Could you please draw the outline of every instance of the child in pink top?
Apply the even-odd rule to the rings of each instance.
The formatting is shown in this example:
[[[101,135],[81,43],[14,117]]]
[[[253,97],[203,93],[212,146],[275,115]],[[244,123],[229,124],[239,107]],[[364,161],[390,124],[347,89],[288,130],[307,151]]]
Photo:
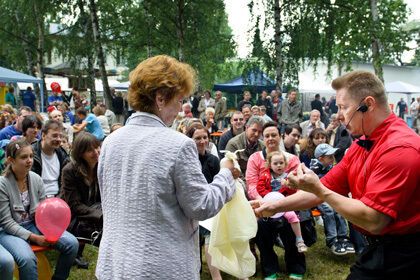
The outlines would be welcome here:
[[[284,172],[287,165],[287,160],[283,153],[279,151],[271,153],[267,155],[266,166],[267,168],[260,177],[257,186],[257,190],[259,194],[263,197],[271,192],[281,192],[282,186],[282,180],[286,179],[287,173]],[[289,211],[284,213],[284,216],[290,224],[292,229],[295,234],[296,238],[296,245],[300,253],[307,251],[307,247],[304,242],[302,237],[299,219],[294,211]]]

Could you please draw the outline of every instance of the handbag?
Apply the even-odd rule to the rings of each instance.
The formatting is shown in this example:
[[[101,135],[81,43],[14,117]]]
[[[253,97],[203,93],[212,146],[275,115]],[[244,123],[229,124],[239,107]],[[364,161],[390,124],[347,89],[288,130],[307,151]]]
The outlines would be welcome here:
[[[103,226],[102,219],[98,222],[92,221],[92,219],[84,219],[74,215],[68,227],[68,231],[72,233],[78,240],[88,243],[95,246],[99,246],[100,241],[102,236],[102,230]],[[97,209],[101,207],[101,203],[95,203],[89,207]]]

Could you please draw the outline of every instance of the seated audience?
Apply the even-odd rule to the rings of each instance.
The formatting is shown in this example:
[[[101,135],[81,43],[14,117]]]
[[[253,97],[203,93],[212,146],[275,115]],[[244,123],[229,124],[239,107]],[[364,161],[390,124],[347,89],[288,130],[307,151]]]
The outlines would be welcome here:
[[[66,230],[56,243],[49,243],[44,235],[38,230],[34,217],[36,208],[41,201],[45,199],[45,193],[42,180],[37,174],[30,171],[33,160],[33,153],[31,145],[24,139],[19,139],[8,144],[6,151],[8,164],[3,177],[0,177],[0,227],[4,228],[0,233],[0,245],[7,249],[13,255],[19,269],[19,279],[38,279],[37,259],[29,244],[52,247],[60,252],[52,279],[67,279],[78,249],[78,240]]]

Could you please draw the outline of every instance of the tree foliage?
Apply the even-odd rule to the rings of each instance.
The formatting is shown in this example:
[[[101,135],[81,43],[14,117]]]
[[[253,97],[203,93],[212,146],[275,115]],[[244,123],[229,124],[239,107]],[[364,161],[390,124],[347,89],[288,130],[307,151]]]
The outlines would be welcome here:
[[[249,9],[254,16],[255,28],[250,32],[253,39],[253,49],[252,56],[248,59],[253,63],[258,60],[272,76],[275,72],[276,66],[281,65],[281,75],[277,74],[277,81],[281,84],[291,83],[297,85],[298,81],[297,74],[300,68],[312,65],[316,67],[319,60],[325,60],[328,64],[329,70],[332,65],[336,65],[340,68],[349,69],[353,61],[372,62],[372,38],[377,38],[381,42],[380,59],[382,63],[395,63],[400,60],[402,52],[406,50],[409,34],[403,31],[402,27],[407,19],[407,8],[402,0],[384,0],[377,3],[379,21],[374,25],[371,12],[370,1],[362,0],[338,0],[334,1],[320,0],[303,0],[299,1],[287,0],[274,0],[270,1],[250,0]],[[280,16],[276,18],[274,13],[276,4],[279,6]],[[272,36],[278,23],[279,36]],[[264,24],[260,24],[260,18],[261,14],[265,16]],[[276,50],[276,46],[280,46],[281,50]],[[262,33],[266,39],[262,41]],[[261,9],[264,13],[259,13]]]
[[[150,0],[139,1],[111,0],[96,1],[98,19],[101,37],[101,43],[107,55],[112,57],[121,65],[125,65],[132,69],[142,60],[152,55],[165,54],[176,57],[190,64],[197,70],[200,83],[202,87],[209,88],[216,79],[220,78],[219,71],[226,74],[230,67],[225,67],[224,63],[235,55],[235,45],[232,39],[232,33],[228,25],[223,0],[205,0],[201,1],[181,0],[166,1]],[[88,0],[52,1],[32,0],[49,7],[42,10],[42,16],[45,36],[44,53],[60,57],[72,66],[76,75],[86,75],[89,70],[89,63],[97,64],[98,58],[98,52],[94,45]],[[25,51],[23,42],[27,42],[32,56],[31,68],[35,67],[36,61],[37,45],[39,37],[36,27],[35,14],[27,1],[19,0],[0,0],[2,6],[0,22],[0,39],[3,43],[0,47],[0,64],[18,70],[28,72],[28,60],[25,55]],[[60,23],[60,32],[53,34],[49,34],[49,23]],[[19,13],[20,25],[16,24],[15,13]],[[28,38],[23,38],[22,33]]]

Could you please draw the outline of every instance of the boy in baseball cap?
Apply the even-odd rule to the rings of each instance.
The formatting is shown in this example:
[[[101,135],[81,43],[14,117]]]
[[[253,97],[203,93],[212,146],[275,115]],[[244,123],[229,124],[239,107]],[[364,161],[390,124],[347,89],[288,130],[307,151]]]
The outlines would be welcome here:
[[[347,221],[325,202],[317,206],[321,213],[323,219],[326,242],[326,244],[335,255],[344,255],[350,253],[356,253],[353,244],[349,241]],[[335,160],[334,155],[338,149],[331,146],[331,145],[323,143],[318,145],[315,150],[314,155],[316,159],[312,159],[310,166],[310,169],[316,173],[321,179],[328,171],[332,169]]]
[[[333,166],[335,160],[334,156],[335,152],[339,149],[335,148],[334,149],[331,145],[324,143],[323,144],[319,144],[316,148],[314,153],[315,159],[312,159],[310,165],[310,169],[315,172],[318,176],[320,178],[324,176]]]

